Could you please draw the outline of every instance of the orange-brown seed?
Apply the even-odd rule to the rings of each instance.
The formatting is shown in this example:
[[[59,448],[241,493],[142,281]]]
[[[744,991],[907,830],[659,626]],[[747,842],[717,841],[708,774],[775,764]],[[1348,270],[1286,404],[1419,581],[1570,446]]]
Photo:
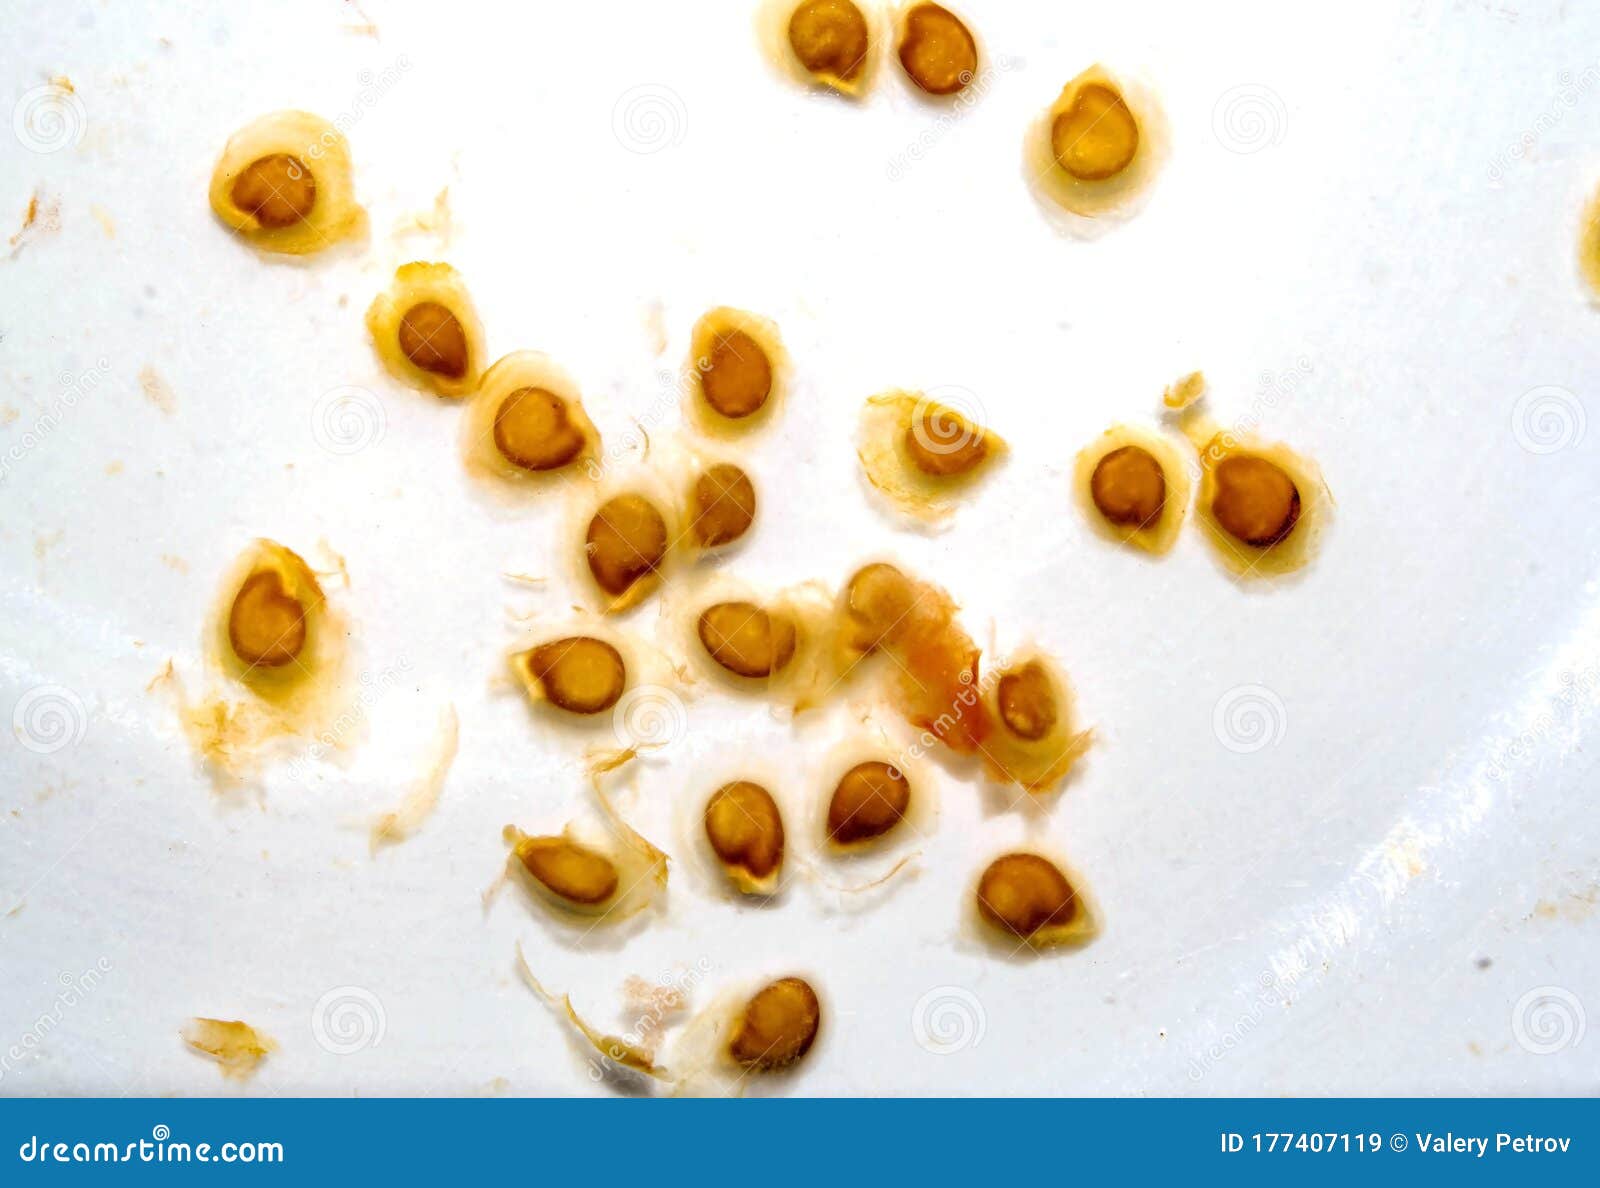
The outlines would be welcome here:
[[[1148,450],[1136,445],[1128,445],[1113,450],[1104,455],[1095,466],[1090,482],[1091,496],[1096,507],[1108,521],[1123,527],[1146,527],[1156,522],[1162,514],[1166,496],[1166,478],[1160,463]]]
[[[718,664],[737,675],[747,677],[767,677],[782,669],[792,659],[796,646],[797,631],[793,620],[781,613],[771,613],[752,603],[735,601],[712,605],[702,612],[697,623],[698,635],[705,650]]]
[[[399,346],[406,358],[419,369],[451,379],[459,379],[467,375],[469,350],[465,331],[460,321],[452,311],[438,302],[424,301],[409,308],[401,319],[398,331]]]
[[[707,802],[704,815],[704,829],[712,849],[724,864],[742,869],[755,878],[766,878],[777,871],[783,860],[785,837],[781,814],[771,794],[761,785],[748,781],[734,781],[719,788]]]
[[[759,411],[769,399],[773,380],[772,365],[766,352],[752,336],[739,329],[716,332],[707,356],[701,362],[701,389],[708,404],[718,413],[731,419],[742,419]]]
[[[1036,741],[1047,736],[1057,724],[1059,712],[1051,679],[1044,665],[1036,661],[1029,661],[1020,668],[1003,674],[998,683],[997,698],[1002,720],[1012,733],[1027,741]]]
[[[280,576],[267,569],[252,574],[244,581],[234,598],[228,618],[229,644],[240,661],[253,667],[274,668],[289,664],[301,653],[306,641],[306,607],[287,591]]]
[[[586,536],[586,555],[590,570],[601,589],[614,596],[623,594],[641,579],[657,570],[665,558],[668,546],[668,529],[662,513],[644,496],[632,492],[612,497],[600,507],[589,524]]]
[[[989,456],[989,444],[985,431],[951,409],[917,409],[905,431],[904,442],[907,453],[918,470],[932,477],[953,477],[971,472]]]
[[[263,227],[274,229],[289,227],[308,218],[315,204],[317,189],[314,177],[306,165],[291,154],[275,153],[256,159],[238,174],[231,189],[231,197],[235,206],[252,214]]]
[[[1219,524],[1231,535],[1248,545],[1264,547],[1276,544],[1286,538],[1296,525],[1301,511],[1300,494],[1294,482],[1282,468],[1259,456],[1241,454],[1225,457],[1215,468],[1215,492],[1212,503],[1212,512]]]
[[[621,697],[626,682],[626,667],[620,652],[609,643],[592,637],[576,636],[552,641],[534,648],[528,656],[529,671],[539,681],[547,699],[560,708],[579,714],[595,714],[611,708]]]
[[[1138,150],[1140,139],[1138,123],[1121,95],[1109,85],[1095,83],[1083,86],[1077,92],[1070,107],[1056,115],[1051,126],[1051,144],[1055,159],[1069,175],[1084,181],[1103,180],[1117,175],[1129,166]]]
[[[816,75],[853,81],[861,75],[866,65],[869,47],[869,32],[867,22],[859,7],[850,0],[806,0],[793,11],[788,26],[788,41],[797,58],[807,70]]]
[[[603,903],[612,897],[618,888],[619,878],[615,865],[604,855],[561,836],[523,837],[516,845],[516,855],[531,876],[558,897],[579,905],[592,906]]]
[[[753,483],[745,471],[736,465],[720,463],[710,467],[697,477],[692,494],[693,513],[692,530],[701,547],[711,548],[731,543],[744,535],[752,525],[756,510],[756,495]]]
[[[855,765],[841,777],[830,801],[827,816],[827,833],[832,842],[844,845],[876,838],[888,832],[903,819],[910,805],[911,787],[903,773],[891,765],[880,761],[867,761]]]
[[[522,387],[511,392],[502,400],[494,416],[493,439],[500,454],[516,466],[531,471],[544,471],[557,469],[570,463],[586,446],[586,436],[571,418],[568,402],[557,394],[540,387]]]
[[[990,864],[980,878],[976,896],[978,909],[983,919],[1001,930],[1023,939],[1031,937],[1042,929],[1070,924],[1081,910],[1077,893],[1061,870],[1047,859],[1032,853],[1018,852],[1004,855]]]
[[[814,1043],[821,1022],[821,1009],[818,997],[809,983],[799,977],[785,977],[769,984],[751,998],[734,1027],[728,1049],[732,1060],[754,1071],[773,1071],[789,1066],[804,1056]]]
[[[910,79],[925,92],[936,95],[949,95],[965,89],[977,72],[977,47],[970,30],[954,13],[935,3],[918,3],[905,14],[903,33],[898,49],[900,62]]]

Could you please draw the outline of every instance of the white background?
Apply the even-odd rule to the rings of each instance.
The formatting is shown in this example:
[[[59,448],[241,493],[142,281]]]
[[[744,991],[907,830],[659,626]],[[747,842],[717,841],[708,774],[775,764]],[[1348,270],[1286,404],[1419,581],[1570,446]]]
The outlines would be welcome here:
[[[1593,1092],[1600,1084],[1600,834],[1593,807],[1600,674],[1599,323],[1573,267],[1581,206],[1600,180],[1600,8],[1568,3],[971,5],[992,65],[981,102],[945,121],[887,70],[861,106],[801,93],[769,68],[745,4],[386,5],[370,0],[369,18],[335,2],[218,6],[8,3],[0,59],[5,113],[56,74],[77,86],[59,147],[0,133],[0,210],[18,222],[32,193],[60,213],[0,260],[0,711],[40,710],[38,686],[63,686],[67,745],[41,754],[39,721],[12,723],[0,765],[1,1055],[0,1093],[601,1093],[560,1023],[516,980],[514,943],[604,1027],[625,1029],[620,982],[693,969],[697,1003],[758,975],[802,969],[828,993],[825,1041],[785,1093]],[[801,882],[773,909],[731,905],[678,861],[665,916],[612,942],[577,946],[517,893],[479,904],[503,863],[502,824],[554,828],[583,803],[582,746],[497,685],[517,613],[557,616],[573,597],[556,556],[571,544],[558,498],[507,513],[471,488],[456,458],[457,409],[394,384],[373,356],[360,319],[400,261],[448,258],[476,295],[493,355],[548,349],[578,378],[595,421],[616,442],[638,418],[664,441],[678,418],[669,387],[699,312],[726,302],[777,320],[798,368],[793,402],[750,457],[767,496],[758,532],[729,568],[759,585],[842,578],[862,559],[888,554],[950,587],[979,641],[1036,639],[1066,663],[1100,740],[1063,797],[1028,819],[955,768],[939,768],[941,817],[911,879],[851,900]],[[214,793],[151,679],[167,661],[199,681],[201,623],[228,562],[256,535],[344,554],[361,671],[404,678],[370,706],[366,747],[297,781],[280,764],[256,793]],[[1106,544],[1067,498],[1072,454],[1113,421],[1151,417],[1166,382],[1203,367],[1220,420],[1247,418],[1320,461],[1339,507],[1322,556],[1300,582],[1247,590],[1223,575],[1192,527],[1160,562]],[[1165,101],[1175,152],[1141,216],[1090,243],[1061,236],[1040,215],[1021,174],[1020,134],[1068,78],[1096,60],[1142,73]],[[344,118],[373,232],[366,247],[300,263],[262,260],[213,221],[205,191],[220,146],[244,122],[286,106]],[[884,387],[965,387],[1015,452],[943,534],[904,532],[861,489],[851,442],[860,401]],[[728,759],[753,752],[785,770],[791,797],[815,796],[849,710],[794,725],[710,690],[689,703],[683,735],[625,780],[621,797],[643,832],[679,852],[678,813]],[[982,861],[1023,836],[1046,836],[1071,858],[1105,912],[1105,934],[1081,953],[1000,962],[962,934],[963,893]],[[415,839],[369,858],[364,823],[402,798],[447,703],[460,713],[461,747],[438,810]],[[242,1090],[182,1046],[176,1030],[194,1014],[251,1020],[281,1045]],[[334,452],[320,397],[347,384],[372,392],[366,449]],[[362,990],[351,1055],[317,1041],[318,1002],[347,986]],[[1253,741],[1215,723],[1250,685],[1267,735]],[[451,234],[396,236],[447,185]],[[110,971],[68,1005],[61,983],[99,964]],[[141,393],[144,367],[171,387],[171,413]],[[551,574],[542,590],[504,581],[505,570]],[[649,326],[658,301],[670,341],[658,356]]]

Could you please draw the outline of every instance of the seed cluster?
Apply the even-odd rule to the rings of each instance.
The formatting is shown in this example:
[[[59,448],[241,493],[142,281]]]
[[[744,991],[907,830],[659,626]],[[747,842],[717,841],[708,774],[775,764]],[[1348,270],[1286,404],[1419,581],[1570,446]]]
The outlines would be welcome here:
[[[734,548],[754,529],[762,503],[753,475],[735,459],[697,454],[687,473],[610,486],[596,473],[601,441],[574,382],[544,354],[520,350],[488,366],[482,324],[462,278],[447,263],[406,263],[366,313],[376,354],[400,383],[466,404],[462,452],[469,469],[513,488],[556,481],[587,493],[575,561],[599,614],[510,655],[511,667],[532,700],[574,723],[608,714],[639,679],[640,649],[604,624],[668,584],[676,555]],[[1036,793],[1057,789],[1092,738],[1077,722],[1068,678],[1051,656],[1024,650],[986,678],[976,646],[945,589],[883,561],[854,571],[836,594],[731,592],[693,608],[691,646],[736,688],[788,697],[797,710],[825,698],[859,669],[876,668],[890,704],[928,742],[973,759],[992,779]],[[230,228],[265,251],[316,252],[361,226],[344,139],[316,117],[288,111],[256,122],[229,142],[212,180],[212,207]],[[1064,213],[1088,218],[1130,208],[1158,167],[1164,130],[1157,107],[1137,89],[1098,65],[1068,82],[1027,141],[1037,190]],[[1218,432],[1194,411],[1199,373],[1167,400],[1199,456],[1200,518],[1213,540],[1264,573],[1303,565],[1325,501],[1313,466],[1284,448]],[[892,391],[866,401],[857,450],[870,485],[916,519],[942,515],[1008,453],[1007,442],[960,410],[916,392]],[[604,920],[636,912],[667,879],[667,857],[616,816],[596,784],[605,828],[528,835],[508,825],[508,870],[554,909]],[[775,325],[753,313],[725,307],[708,311],[693,327],[685,387],[685,419],[707,439],[742,440],[776,416],[788,397],[791,364]],[[1168,547],[1190,501],[1189,472],[1163,434],[1119,425],[1079,455],[1074,485],[1087,516],[1106,536],[1156,552]],[[232,586],[220,629],[236,672],[269,688],[274,671],[304,669],[322,634],[323,595],[308,567],[286,548],[268,543]],[[1083,943],[1098,925],[1082,888],[1053,857],[1022,848],[996,857],[980,872],[968,898],[972,917],[1006,950]],[[697,817],[695,841],[739,895],[778,895],[791,837],[781,800],[763,780],[738,777],[712,789]],[[930,801],[924,776],[892,756],[855,756],[817,790],[816,843],[833,855],[893,843]],[[776,0],[781,61],[808,82],[858,97],[871,86],[885,33],[854,0]],[[810,982],[794,974],[773,980],[739,1003],[720,1028],[720,1059],[745,1072],[778,1072],[803,1059],[822,1032],[823,1004]],[[914,2],[893,18],[893,56],[914,91],[932,103],[964,94],[980,78],[986,55],[968,23],[942,4]],[[603,1052],[609,1044],[627,1067],[660,1075],[649,1053],[591,1031],[566,1004],[567,1015]]]

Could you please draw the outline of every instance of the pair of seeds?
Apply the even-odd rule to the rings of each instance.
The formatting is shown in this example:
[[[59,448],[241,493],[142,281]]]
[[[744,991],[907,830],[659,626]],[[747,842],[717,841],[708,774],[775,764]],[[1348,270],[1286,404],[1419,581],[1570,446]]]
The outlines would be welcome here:
[[[1301,497],[1297,486],[1283,468],[1264,458],[1244,453],[1223,458],[1214,469],[1216,488],[1210,511],[1224,530],[1241,543],[1263,549],[1282,542],[1292,532],[1301,514]],[[1166,473],[1151,451],[1133,444],[1115,449],[1101,457],[1091,474],[1090,489],[1094,505],[1109,522],[1122,528],[1149,528],[1161,518],[1167,501]]]
[[[870,82],[875,48],[875,32],[865,12],[851,0],[806,0],[791,9],[785,29],[787,50],[811,79],[847,94],[860,94]],[[913,3],[897,15],[896,56],[908,80],[926,95],[953,96],[969,86],[977,74],[979,63],[978,45],[970,29],[954,12],[933,2]]]

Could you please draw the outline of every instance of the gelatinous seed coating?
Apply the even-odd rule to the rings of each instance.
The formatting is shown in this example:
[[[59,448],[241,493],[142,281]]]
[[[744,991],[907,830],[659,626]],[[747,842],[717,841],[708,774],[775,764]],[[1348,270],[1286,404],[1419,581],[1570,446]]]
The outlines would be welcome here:
[[[625,687],[626,669],[622,656],[610,643],[590,637],[575,636],[546,643],[532,650],[528,660],[530,671],[540,682],[548,700],[563,709],[580,714],[595,714],[611,708],[620,698]]]
[[[1051,128],[1051,145],[1056,160],[1070,176],[1087,181],[1102,180],[1117,175],[1131,163],[1139,148],[1140,136],[1137,121],[1119,93],[1106,84],[1087,84],[1077,92],[1070,107],[1056,115]]]
[[[772,1071],[786,1067],[803,1057],[813,1044],[820,1026],[821,1006],[815,991],[804,979],[787,977],[770,983],[750,999],[731,1033],[728,1051],[734,1061],[754,1071]]]
[[[918,3],[907,12],[904,19],[904,29],[898,51],[901,64],[912,81],[923,90],[933,95],[947,95],[960,91],[972,81],[977,69],[977,48],[971,32],[955,14],[935,3]]]
[[[317,189],[313,173],[297,158],[287,153],[274,153],[257,159],[240,172],[231,189],[231,197],[237,207],[252,214],[262,226],[276,229],[290,226],[303,220],[311,213],[316,201]]]
[[[859,77],[866,64],[869,46],[868,24],[860,9],[850,0],[805,0],[792,13],[788,26],[788,41],[796,56],[805,68],[815,74],[851,81]]]
[[[1036,854],[1020,852],[1004,855],[991,863],[981,876],[976,893],[977,906],[982,918],[1001,930],[1025,939],[1047,927],[1068,925],[1076,916],[1080,907],[1077,894],[1065,875],[1050,861]]]
[[[586,537],[586,550],[589,567],[598,585],[608,594],[621,595],[646,575],[655,571],[664,560],[668,546],[668,529],[661,512],[644,496],[628,493],[613,497],[601,506],[589,524]]]
[[[829,838],[837,843],[846,844],[882,836],[901,821],[910,805],[911,787],[903,773],[889,764],[878,761],[867,761],[852,767],[838,782],[828,808],[827,829]]]
[[[722,463],[711,466],[697,478],[692,495],[693,507],[692,531],[700,545],[710,548],[727,544],[742,537],[750,528],[756,512],[756,492],[748,475],[737,465]]]
[[[735,601],[711,605],[698,618],[697,629],[700,640],[709,655],[721,666],[738,675],[748,677],[767,677],[780,670],[792,659],[796,645],[796,631],[794,621],[782,614],[771,614],[753,603]]]
[[[749,781],[734,781],[718,789],[707,802],[704,815],[704,828],[711,847],[721,861],[729,866],[741,868],[756,878],[765,878],[779,869],[784,855],[784,830],[780,811],[771,794],[760,785]]]
[[[585,434],[572,422],[567,401],[545,388],[523,387],[514,390],[504,398],[495,414],[493,425],[493,440],[500,454],[516,466],[532,471],[545,471],[559,468],[571,462],[586,446]]]
[[[399,325],[399,343],[402,353],[419,369],[453,379],[460,379],[466,374],[468,363],[468,348],[465,330],[456,315],[443,305],[429,301],[412,306],[403,316]]]
[[[1103,456],[1095,467],[1090,480],[1091,495],[1096,508],[1112,523],[1124,526],[1143,527],[1155,523],[1162,514],[1166,495],[1166,478],[1160,463],[1147,449],[1130,444],[1111,451]]]
[[[616,892],[619,880],[617,869],[606,856],[560,836],[525,837],[516,845],[516,855],[531,876],[559,897],[580,905],[591,906],[605,902]]]
[[[306,611],[302,603],[285,589],[281,578],[276,572],[262,571],[250,575],[241,586],[231,606],[228,622],[229,643],[239,660],[254,667],[274,668],[289,664],[299,655],[306,641]]]
[[[737,420],[752,415],[764,406],[771,392],[773,376],[771,363],[765,351],[753,337],[740,330],[731,329],[717,332],[708,355],[702,363],[701,387],[707,403],[722,416]]]
[[[905,448],[914,465],[925,474],[936,477],[951,477],[968,473],[982,463],[989,454],[988,440],[983,430],[950,409],[918,409],[907,426],[904,437]]]
[[[998,682],[997,699],[1002,719],[1012,733],[1028,741],[1036,741],[1047,736],[1057,723],[1059,712],[1052,683],[1045,667],[1037,661],[1029,661],[1020,668],[1003,675]]]
[[[912,583],[900,570],[886,563],[874,563],[864,567],[851,577],[847,587],[846,602],[855,630],[854,645],[865,651],[870,651],[881,645],[905,619],[916,596]]]
[[[1230,455],[1217,464],[1214,472],[1216,488],[1211,510],[1218,522],[1228,533],[1247,544],[1259,547],[1274,545],[1288,536],[1299,518],[1301,507],[1300,492],[1287,473],[1271,461],[1252,455]]]

